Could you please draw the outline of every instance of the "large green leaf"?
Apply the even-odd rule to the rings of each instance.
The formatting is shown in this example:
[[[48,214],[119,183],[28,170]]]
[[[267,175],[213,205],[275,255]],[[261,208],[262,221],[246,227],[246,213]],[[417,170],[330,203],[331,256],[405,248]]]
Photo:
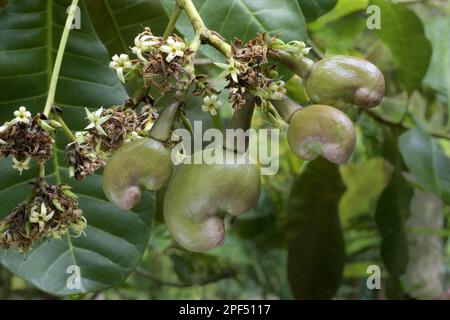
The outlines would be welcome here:
[[[431,137],[419,129],[412,129],[401,135],[399,142],[399,147],[404,160],[406,164],[417,180],[417,182],[431,192],[443,197],[444,201],[450,204],[450,160],[443,151],[437,140]]]
[[[450,19],[447,15],[442,17],[435,17],[428,19],[425,23],[426,34],[432,43],[433,53],[429,69],[424,80],[425,84],[436,90],[439,94],[448,99],[450,95],[450,59],[449,55],[450,49]]]
[[[65,238],[60,241],[43,242],[31,253],[22,255],[10,250],[0,254],[1,262],[13,272],[45,291],[58,295],[62,295],[101,290],[123,281],[136,266],[146,247],[149,235],[149,223],[153,208],[152,195],[148,195],[136,212],[120,210],[108,203],[103,194],[100,176],[95,175],[80,183],[67,178],[68,169],[62,166],[63,157],[61,153],[45,168],[50,182],[64,182],[73,185],[80,196],[80,205],[88,220],[87,236],[75,239]],[[12,1],[0,15],[0,85],[8,90],[0,90],[0,120],[9,120],[19,105],[25,105],[34,112],[42,111],[46,97],[54,59],[67,14],[66,10],[71,2],[67,0],[40,1],[32,0]],[[123,102],[128,96],[113,72],[108,67],[108,53],[96,35],[85,8],[81,2],[81,30],[71,30],[56,94],[56,102],[64,111],[64,117],[72,128],[80,129],[86,125],[83,107],[107,106]],[[21,176],[11,169],[10,159],[0,161],[0,218],[4,217],[32,191],[28,182],[33,180],[34,170],[29,170]],[[69,265],[78,265],[81,269],[81,279],[82,287],[78,290],[69,290],[66,286],[67,275],[66,270]]]
[[[293,184],[287,206],[289,222],[288,227],[288,274],[290,285],[294,295],[298,299],[331,299],[335,294],[339,287],[344,268],[345,258],[345,246],[338,213],[338,206],[339,200],[344,190],[344,186],[341,180],[338,167],[321,158],[310,163],[302,174]]]
[[[401,82],[410,93],[419,86],[427,71],[430,61],[432,52],[431,45],[425,34],[424,28],[420,19],[415,12],[403,5],[389,3],[384,0],[373,0],[372,3],[380,7],[381,11],[381,28],[376,31],[380,38],[390,49],[392,53],[399,71],[399,78]]]
[[[337,2],[337,0],[296,0],[298,1],[306,19],[308,22],[314,20],[330,11],[331,10],[336,6]]]
[[[365,215],[372,214],[376,204],[376,202],[389,181],[392,169],[383,158],[378,157],[368,160],[367,162],[355,164],[348,164],[341,167],[341,176],[347,188],[339,203],[339,210],[344,226],[349,224],[352,219]]]
[[[168,20],[167,16],[159,0],[85,0],[86,5],[98,35],[108,49],[110,54],[123,53],[129,52],[134,40],[135,36],[142,31],[143,27],[150,27],[155,35],[162,35],[167,24]]]
[[[307,36],[305,21],[302,11],[297,1],[287,0],[223,0],[219,1],[197,0],[193,0],[195,5],[208,28],[220,33],[229,43],[236,37],[246,41],[254,37],[259,33],[266,31],[273,35],[280,34],[283,40],[306,40]],[[191,25],[186,15],[182,14],[176,26],[180,32],[192,39],[194,33]],[[174,1],[170,0],[162,0],[165,8],[167,12],[173,12],[174,5]],[[206,53],[210,55],[215,55],[208,50]]]

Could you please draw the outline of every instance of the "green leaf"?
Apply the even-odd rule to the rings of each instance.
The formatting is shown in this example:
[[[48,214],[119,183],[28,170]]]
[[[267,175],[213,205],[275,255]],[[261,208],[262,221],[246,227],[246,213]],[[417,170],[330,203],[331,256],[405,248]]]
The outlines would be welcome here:
[[[339,200],[344,190],[344,186],[340,178],[338,167],[321,158],[310,163],[302,174],[293,184],[287,206],[288,216],[288,274],[290,285],[296,299],[331,299],[336,293],[339,287],[343,273],[345,261],[345,246],[338,213],[338,206]]]
[[[0,15],[0,71],[0,87],[9,89],[0,91],[0,121],[9,120],[14,112],[20,105],[24,105],[34,113],[42,111],[46,98],[53,65],[66,17],[66,10],[71,2],[67,0],[55,0],[51,1],[37,0],[25,0],[23,1],[13,1]],[[81,30],[74,29],[70,34],[64,57],[56,94],[55,103],[63,108],[65,118],[73,129],[80,129],[86,126],[82,107],[94,108],[122,103],[128,98],[126,92],[114,73],[108,66],[109,58],[106,50],[96,35],[85,8],[81,2]]]
[[[364,10],[368,7],[369,0],[338,0],[337,4],[332,10],[315,21],[307,25],[310,29],[315,30],[324,26],[329,23],[356,12]]]
[[[306,41],[307,35],[305,21],[302,11],[297,1],[287,0],[223,0],[219,1],[195,0],[193,2],[208,28],[221,34],[229,44],[236,36],[245,42],[254,37],[259,33],[266,31],[272,35],[281,34],[281,39],[286,41],[295,40],[302,40]],[[191,25],[186,15],[182,14],[177,24],[177,29],[186,36],[193,38],[194,33]],[[162,0],[165,8],[168,13],[173,12],[175,2],[171,0]],[[217,57],[217,53],[210,50],[205,50],[205,53],[213,57]]]
[[[418,183],[431,192],[442,197],[445,202],[450,203],[450,160],[443,151],[438,141],[425,133],[419,129],[412,129],[401,135],[399,142],[399,147],[404,160],[409,169],[416,179]]]
[[[74,191],[79,197],[79,204],[84,213],[88,223],[85,236],[77,238],[71,238],[66,236],[60,240],[52,239],[48,241],[44,241],[34,248],[30,253],[20,254],[13,248],[7,251],[0,252],[0,262],[14,273],[44,291],[60,296],[99,291],[118,284],[127,278],[139,262],[145,250],[149,237],[150,218],[153,211],[153,195],[149,193],[143,199],[141,205],[132,211],[128,211],[117,208],[106,199],[103,193],[101,175],[92,175],[82,182],[76,182],[68,177],[68,169],[60,166],[53,162],[47,166],[48,183],[57,183],[57,174],[61,177],[61,181],[74,187]],[[28,182],[32,181],[33,172],[28,172],[26,176],[17,179],[17,172],[11,168],[10,161],[0,161],[0,168],[7,181],[2,180],[0,187],[0,218],[4,218],[19,202],[23,201],[31,191],[32,187]],[[70,290],[66,285],[71,274],[67,272],[67,268],[72,265],[80,267],[82,288]]]
[[[337,4],[337,0],[296,0],[298,1],[306,19],[308,22],[312,21],[325,14],[334,8]]]
[[[424,83],[429,86],[440,94],[448,99],[450,95],[450,58],[448,53],[450,52],[450,20],[448,16],[444,16],[442,17],[434,17],[427,20],[425,24],[425,29],[427,37],[429,38],[432,44],[433,50],[430,66],[424,80]]]
[[[347,190],[342,197],[339,206],[339,210],[344,226],[349,224],[353,218],[371,214],[375,208],[377,200],[389,181],[392,169],[388,163],[382,158],[372,158],[366,162],[355,164],[348,164],[341,167],[341,175],[345,185],[347,186]]]
[[[159,0],[85,0],[86,5],[97,33],[111,55],[119,53],[129,53],[135,37],[138,33],[142,32],[143,27],[150,27],[152,31],[155,35],[162,35],[168,22],[167,16]]]
[[[134,212],[117,209],[105,199],[102,189],[101,175],[94,175],[82,182],[76,182],[68,178],[68,169],[61,165],[64,154],[55,152],[55,158],[45,167],[49,183],[64,182],[74,186],[74,190],[79,196],[80,205],[88,221],[86,236],[41,242],[30,254],[22,255],[12,250],[0,252],[0,262],[13,272],[44,291],[57,295],[65,295],[102,290],[122,282],[137,265],[146,247],[149,235],[149,224],[153,209],[153,196],[149,193]],[[24,105],[34,113],[43,110],[56,52],[67,15],[66,10],[71,2],[67,0],[24,0],[11,2],[0,15],[0,85],[8,90],[0,90],[0,120],[9,120],[17,106]],[[108,66],[109,59],[106,49],[98,39],[84,6],[81,2],[81,30],[71,30],[64,58],[56,95],[56,104],[62,107],[64,117],[71,128],[80,130],[87,125],[83,107],[95,108],[122,103],[128,96],[114,73]],[[2,176],[0,183],[0,217],[4,218],[20,202],[24,200],[31,190],[29,183],[33,181],[34,170],[29,170],[21,176],[11,168],[10,159],[0,161]],[[71,274],[65,273],[70,265],[78,265],[81,269],[81,289],[71,290],[65,285]]]
[[[430,62],[432,51],[430,42],[425,35],[424,28],[420,19],[415,12],[403,5],[399,4],[392,4],[382,0],[373,0],[372,3],[379,6],[381,10],[381,29],[376,31],[381,40],[390,48],[399,71],[399,79],[406,89],[410,93],[419,86],[427,71]]]
[[[403,177],[400,171],[395,171],[388,186],[381,195],[378,201],[375,216],[379,231],[382,238],[381,247],[381,255],[387,269],[391,276],[396,277],[400,276],[405,272],[408,260],[408,251],[405,227],[405,221],[409,213],[409,207],[410,201],[413,195],[413,189],[407,181]]]

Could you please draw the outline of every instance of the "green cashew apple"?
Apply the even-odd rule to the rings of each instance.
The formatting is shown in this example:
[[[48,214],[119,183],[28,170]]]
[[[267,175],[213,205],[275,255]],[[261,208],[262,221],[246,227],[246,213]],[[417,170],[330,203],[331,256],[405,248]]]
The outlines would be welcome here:
[[[292,151],[300,158],[308,161],[312,160],[321,155],[331,162],[338,164],[345,163],[351,155],[355,147],[356,138],[354,126],[352,122],[346,114],[335,108],[323,105],[313,105],[297,111],[291,116],[287,135],[289,144]]]
[[[380,70],[373,64],[361,58],[337,55],[325,58],[315,64],[306,79],[306,90],[311,101],[315,104],[320,104],[341,107],[348,103],[365,108],[371,108],[379,105],[384,97],[385,87],[385,82],[384,77]]]
[[[128,143],[119,148],[109,160],[103,174],[103,189],[106,196],[110,201],[119,207],[125,209],[131,209],[138,203],[141,197],[141,187],[151,190],[157,190],[166,185],[171,175],[172,171],[171,153],[169,149],[161,142],[151,138],[141,138]]]
[[[167,189],[164,202],[164,217],[166,225],[177,243],[186,249],[196,252],[202,252],[210,250],[223,244],[225,239],[224,217],[226,213],[236,216],[248,211],[255,206],[260,194],[261,185],[260,178],[260,168],[255,164],[250,164],[245,154],[237,153],[220,148],[215,151],[223,153],[224,162],[211,164],[204,163],[200,164],[183,164],[176,168]]]

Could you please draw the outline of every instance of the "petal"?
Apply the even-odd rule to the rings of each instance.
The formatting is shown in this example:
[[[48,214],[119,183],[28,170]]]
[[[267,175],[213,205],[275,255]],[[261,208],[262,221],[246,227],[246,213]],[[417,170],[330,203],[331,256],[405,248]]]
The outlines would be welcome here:
[[[106,136],[107,136],[106,132],[104,130],[101,126],[98,125],[94,127],[102,134]]]
[[[53,217],[55,212],[53,211],[51,212],[47,215],[44,217],[44,221],[48,221]]]
[[[238,81],[237,73],[233,71],[233,72],[230,73],[233,81],[237,83]]]
[[[149,61],[142,55],[142,50],[138,50],[136,54],[137,56],[141,61],[145,62]]]
[[[167,46],[168,45],[164,45],[160,47],[159,50],[163,52],[168,54],[172,51],[171,47]]]
[[[170,63],[175,57],[176,56],[172,53],[169,53],[167,57],[166,56],[166,61]]]
[[[217,114],[217,110],[213,108],[210,109],[210,113],[212,116],[216,116]]]
[[[122,83],[125,83],[125,80],[123,72],[123,68],[118,68],[116,71],[117,75],[119,79]]]
[[[95,127],[95,124],[94,123],[90,123],[89,125],[84,128],[86,130],[91,129]]]

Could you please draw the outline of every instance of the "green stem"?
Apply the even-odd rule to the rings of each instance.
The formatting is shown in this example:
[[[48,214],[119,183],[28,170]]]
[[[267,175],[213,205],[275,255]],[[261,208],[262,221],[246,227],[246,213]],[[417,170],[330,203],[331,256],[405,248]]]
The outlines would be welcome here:
[[[61,67],[65,49],[72,24],[73,20],[75,16],[78,0],[72,0],[72,1],[68,15],[61,38],[54,66],[50,83],[49,87],[49,91],[43,113],[48,117],[53,106],[54,102],[58,78]],[[47,45],[51,45],[51,43]]]
[[[180,104],[178,100],[176,100],[166,107],[158,118],[150,131],[150,137],[161,142],[165,142],[168,141],[171,135],[173,123]]]
[[[224,148],[228,150],[237,152],[238,153],[245,153],[248,148],[249,142],[249,136],[247,131],[251,128],[251,124],[255,107],[255,97],[248,92],[245,96],[246,103],[239,109],[235,111],[229,125],[228,126],[227,130],[231,129],[235,134],[239,134],[238,129],[242,129],[245,135],[243,141],[239,139],[237,140],[235,136],[231,135],[225,134]],[[244,143],[244,145],[237,143],[239,142]]]
[[[72,141],[76,141],[76,138],[61,116],[55,113],[54,117],[56,118],[54,119],[60,123],[62,127],[60,128],[62,129],[64,134]]]
[[[270,101],[278,113],[285,122],[288,123],[290,122],[291,118],[294,113],[303,108],[298,104],[293,101],[293,100],[286,96],[281,100],[272,100]]]
[[[314,61],[306,57],[299,58],[295,57],[288,53],[283,51],[277,50],[270,50],[269,54],[274,60],[284,65],[289,68],[293,72],[302,78],[306,79],[311,71],[314,65]]]
[[[163,35],[164,39],[167,39],[169,35],[171,35],[173,32],[175,28],[176,23],[182,11],[182,8],[178,5],[175,6],[175,11],[173,12],[171,16],[168,24]]]

